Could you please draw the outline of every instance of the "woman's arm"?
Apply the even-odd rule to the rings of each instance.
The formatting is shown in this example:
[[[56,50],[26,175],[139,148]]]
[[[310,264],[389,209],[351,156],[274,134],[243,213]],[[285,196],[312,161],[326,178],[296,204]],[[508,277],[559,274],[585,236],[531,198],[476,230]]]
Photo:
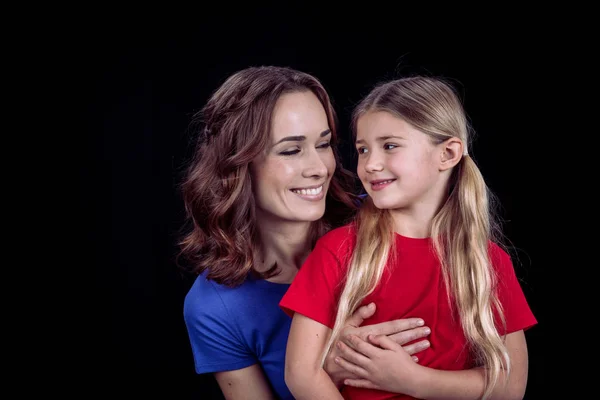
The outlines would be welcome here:
[[[407,343],[426,337],[430,332],[429,328],[424,325],[423,319],[415,318],[400,319],[371,325],[361,326],[364,321],[372,316],[376,309],[375,303],[371,303],[361,307],[347,320],[345,325],[340,334],[340,341],[349,342],[351,334],[366,340],[369,335],[386,335],[403,347],[408,354],[413,355],[428,348],[430,342],[426,340],[420,340],[407,345]],[[336,386],[336,387],[341,388],[345,379],[357,379],[357,376],[347,370],[340,364],[335,362],[336,357],[343,358],[343,355],[336,344],[334,343],[326,359],[324,368]],[[418,359],[416,356],[412,358],[416,363]]]
[[[237,370],[218,372],[214,374],[215,377],[226,400],[257,399],[261,399],[270,400],[275,398],[265,377],[259,365],[257,364]]]
[[[320,364],[321,356],[331,332],[330,328],[299,313],[295,313],[292,320],[287,346],[285,365],[285,380],[288,387],[297,400],[309,399],[313,400],[329,400],[342,399],[340,392]]]
[[[484,389],[485,370],[480,368],[458,371],[446,371],[429,368],[414,363],[406,352],[397,344],[385,336],[369,337],[369,343],[356,336],[352,336],[351,341],[352,349],[343,343],[340,348],[345,358],[339,358],[335,361],[343,364],[345,368],[356,374],[360,378],[347,380],[343,383],[351,386],[377,389],[406,394],[423,399],[480,399]],[[528,372],[528,354],[524,332],[520,330],[506,335],[506,344],[511,362],[511,371],[507,381],[506,375],[502,372],[490,399],[522,399],[526,388]]]

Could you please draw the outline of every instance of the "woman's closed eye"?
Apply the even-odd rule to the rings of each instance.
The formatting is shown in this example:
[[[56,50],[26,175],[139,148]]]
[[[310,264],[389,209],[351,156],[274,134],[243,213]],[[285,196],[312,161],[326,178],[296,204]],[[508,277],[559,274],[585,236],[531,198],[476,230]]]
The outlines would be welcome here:
[[[295,148],[290,148],[279,152],[280,155],[287,156],[291,156],[299,153],[303,150],[302,149],[298,147],[293,147]],[[316,146],[317,149],[327,149],[331,147],[331,143],[328,141],[321,143]]]
[[[317,146],[318,149],[326,149],[330,147],[331,147],[331,143],[328,141],[322,143]]]
[[[287,149],[278,153],[281,155],[288,156],[294,155],[300,152],[301,151],[299,148],[296,147],[294,148]]]

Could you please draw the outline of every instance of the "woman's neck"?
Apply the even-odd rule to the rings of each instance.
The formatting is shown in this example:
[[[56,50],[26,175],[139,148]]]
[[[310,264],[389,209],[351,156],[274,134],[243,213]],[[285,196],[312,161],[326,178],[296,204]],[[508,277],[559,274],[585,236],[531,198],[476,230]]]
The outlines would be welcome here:
[[[256,267],[258,271],[264,272],[268,270],[276,263],[279,274],[268,279],[268,281],[279,283],[291,283],[297,272],[308,255],[311,249],[309,236],[310,232],[311,223],[300,222],[280,223],[271,225],[267,224],[259,225],[259,232],[261,244],[261,256]]]

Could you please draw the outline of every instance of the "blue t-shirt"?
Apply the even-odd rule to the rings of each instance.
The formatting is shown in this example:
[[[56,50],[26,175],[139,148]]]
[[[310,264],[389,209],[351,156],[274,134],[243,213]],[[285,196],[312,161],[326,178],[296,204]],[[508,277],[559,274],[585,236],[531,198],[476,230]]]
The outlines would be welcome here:
[[[248,278],[241,286],[230,288],[205,279],[205,273],[198,276],[185,297],[184,306],[184,317],[192,349],[197,374],[241,369],[256,364],[260,364],[275,393],[282,399],[294,399],[284,381],[285,354],[291,319],[279,308],[279,303],[290,284],[279,284],[260,279]]]

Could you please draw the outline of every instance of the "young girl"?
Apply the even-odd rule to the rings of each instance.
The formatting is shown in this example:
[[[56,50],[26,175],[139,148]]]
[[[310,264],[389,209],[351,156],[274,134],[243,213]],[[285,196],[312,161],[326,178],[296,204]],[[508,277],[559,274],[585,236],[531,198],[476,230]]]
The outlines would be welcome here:
[[[442,80],[428,77],[410,77],[389,82],[376,87],[356,108],[353,119],[358,157],[357,173],[369,196],[352,224],[331,231],[319,240],[280,303],[284,311],[293,316],[287,347],[285,380],[296,399],[372,399],[407,398],[436,399],[522,398],[526,389],[528,362],[524,330],[537,323],[516,278],[510,257],[499,246],[487,188],[479,170],[468,154],[469,130],[463,107],[453,88]],[[375,301],[379,306],[370,323],[419,315],[431,328],[430,347],[421,354],[417,363],[401,348],[383,336],[371,336],[365,341],[356,336],[351,341],[352,350],[338,343],[344,355],[337,361],[358,376],[339,392],[322,368],[324,356],[335,342],[343,322],[357,307]]]

